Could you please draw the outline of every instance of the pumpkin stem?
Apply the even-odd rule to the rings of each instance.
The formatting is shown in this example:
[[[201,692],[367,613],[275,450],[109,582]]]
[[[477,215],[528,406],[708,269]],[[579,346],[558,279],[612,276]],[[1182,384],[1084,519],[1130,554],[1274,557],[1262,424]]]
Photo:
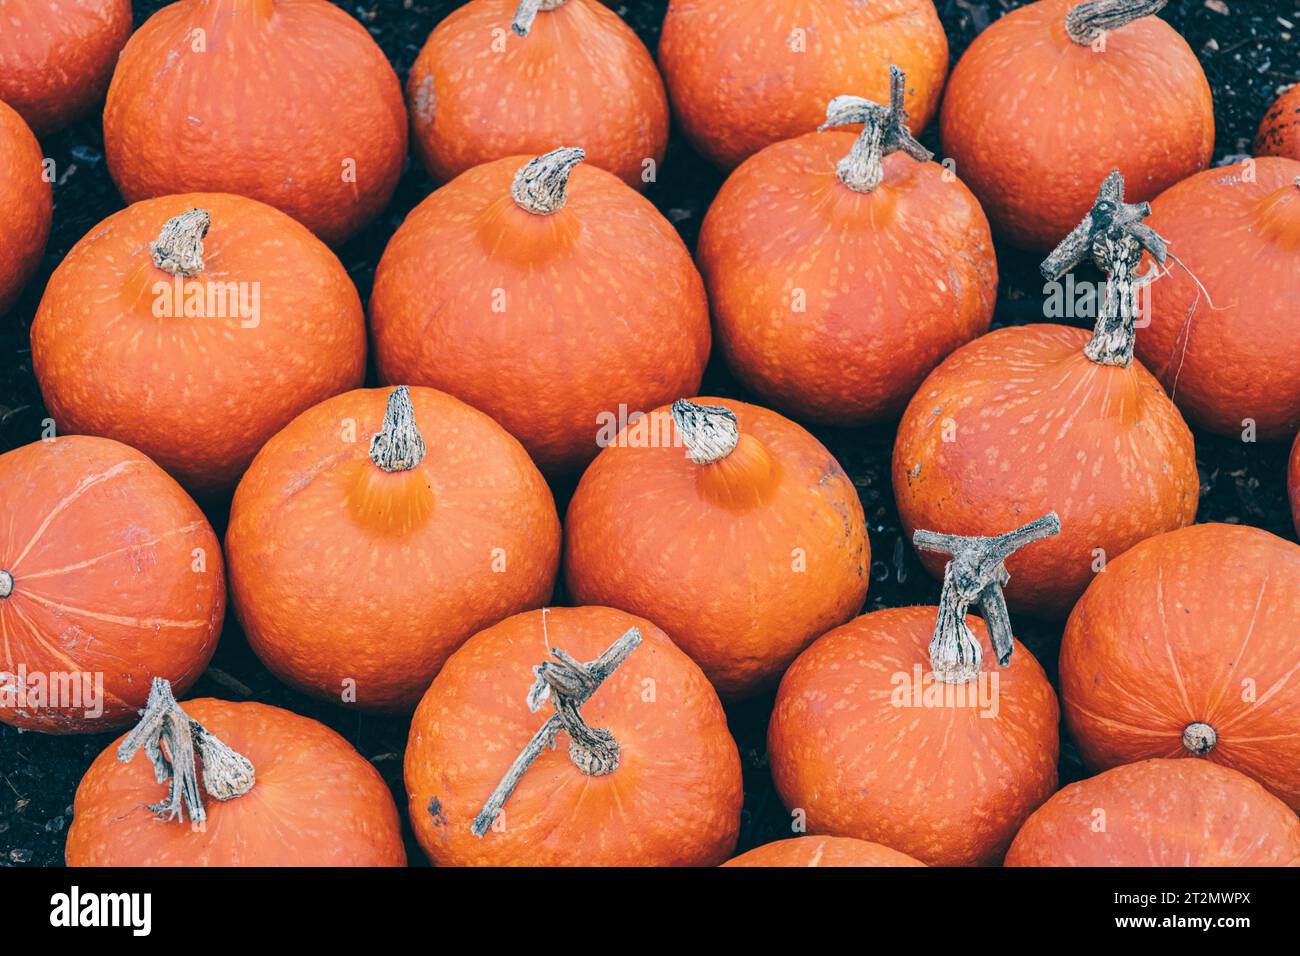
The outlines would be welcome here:
[[[204,268],[202,239],[207,235],[211,221],[210,214],[205,209],[193,208],[170,219],[164,224],[157,239],[150,243],[150,252],[155,266],[175,277],[190,278],[200,274]]]
[[[1209,725],[1202,722],[1193,722],[1184,729],[1182,740],[1184,747],[1193,754],[1202,756],[1211,752],[1217,744],[1217,732]]]
[[[928,162],[934,155],[914,139],[906,124],[908,117],[904,106],[905,74],[897,65],[890,65],[890,105],[886,107],[861,97],[844,95],[835,97],[827,106],[826,121],[819,127],[819,131],[836,126],[863,124],[862,131],[849,153],[837,165],[837,176],[844,185],[857,192],[868,193],[876,188],[883,177],[882,158],[900,149],[919,162]]]
[[[1167,0],[1089,0],[1070,8],[1065,21],[1065,32],[1074,43],[1084,46],[1091,46],[1100,36],[1109,31],[1117,30],[1139,19],[1156,13],[1166,5]]]
[[[539,11],[551,11],[563,5],[568,0],[521,0],[514,15],[511,26],[514,32],[522,37],[526,37],[530,32],[534,19]]]
[[[726,458],[736,447],[739,441],[738,419],[734,413],[726,407],[700,405],[685,399],[679,399],[671,405],[671,417],[692,461],[701,465],[710,464]]]
[[[528,212],[540,215],[550,215],[563,208],[567,200],[567,185],[573,168],[586,157],[583,148],[561,147],[531,160],[519,170],[513,180],[511,192],[516,204]]]
[[[418,429],[408,385],[396,386],[389,396],[381,428],[372,438],[369,450],[370,459],[380,468],[387,473],[411,470],[421,463],[425,455],[425,445]]]
[[[161,821],[183,820],[187,809],[192,823],[203,823],[206,818],[195,765],[195,746],[201,759],[203,789],[211,796],[222,801],[239,797],[251,790],[255,782],[254,769],[250,761],[227,746],[184,712],[174,697],[168,679],[155,677],[140,721],[118,748],[117,760],[128,764],[142,746],[152,763],[158,783],[171,780],[167,799],[149,807]]]
[[[546,661],[534,667],[535,681],[526,698],[530,711],[535,713],[549,697],[556,711],[539,729],[514,761],[485,803],[472,826],[472,833],[481,838],[489,830],[524,774],[545,749],[553,747],[556,736],[562,729],[570,735],[569,756],[576,767],[586,776],[601,776],[614,772],[619,767],[619,745],[607,729],[589,727],[578,710],[643,640],[638,628],[632,627],[622,635],[596,659],[583,665],[558,647],[550,649],[557,661]]]
[[[1165,240],[1141,220],[1151,213],[1150,203],[1129,204],[1124,201],[1124,178],[1116,168],[1101,185],[1094,206],[1083,220],[1042,262],[1039,270],[1047,280],[1054,280],[1089,258],[1107,275],[1106,293],[1091,340],[1085,348],[1085,354],[1097,364],[1127,367],[1133,360],[1138,291],[1159,274],[1155,267],[1143,276],[1136,272],[1143,251],[1150,253],[1160,268],[1164,266],[1168,255]]]
[[[1002,587],[1010,580],[1004,562],[1013,553],[1029,543],[1059,533],[1061,527],[1058,515],[1052,512],[1013,531],[994,537],[949,535],[923,530],[916,530],[912,539],[917,549],[953,555],[945,569],[935,629],[929,650],[933,672],[946,684],[964,684],[978,679],[982,666],[982,648],[965,622],[967,610],[972,603],[979,602],[999,665],[1008,665],[1013,649],[1013,635]]]
[[[14,580],[12,575],[9,571],[0,569],[0,599],[8,598],[12,594],[14,585]]]

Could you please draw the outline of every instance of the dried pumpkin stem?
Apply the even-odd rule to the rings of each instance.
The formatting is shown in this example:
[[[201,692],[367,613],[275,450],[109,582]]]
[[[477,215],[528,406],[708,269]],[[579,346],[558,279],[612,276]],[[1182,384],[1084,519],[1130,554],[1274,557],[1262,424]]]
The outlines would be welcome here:
[[[156,267],[176,277],[190,278],[202,273],[204,266],[203,255],[204,249],[202,241],[210,228],[211,218],[207,210],[194,208],[169,219],[163,226],[157,239],[149,244],[153,263]]]
[[[1194,755],[1205,755],[1211,752],[1217,744],[1217,732],[1209,725],[1202,722],[1193,722],[1184,729],[1182,740],[1184,747]]]
[[[563,5],[568,0],[521,0],[514,15],[511,26],[514,32],[522,37],[528,35],[538,12],[554,10]]]
[[[739,440],[738,420],[734,412],[722,406],[700,405],[685,399],[678,399],[671,407],[671,417],[693,463],[702,465],[714,463],[727,457],[735,448]]]
[[[583,148],[561,147],[529,161],[517,172],[512,184],[512,197],[519,206],[528,212],[539,215],[550,215],[563,208],[567,200],[567,186],[573,168],[586,157]]]
[[[389,473],[412,470],[424,460],[426,448],[416,423],[414,410],[408,386],[396,386],[389,396],[381,429],[372,438],[369,449],[370,458],[379,468]]]
[[[1167,0],[1088,0],[1071,8],[1067,14],[1065,22],[1066,33],[1072,41],[1079,45],[1090,46],[1104,33],[1119,29],[1139,19],[1156,13],[1166,5]]]
[[[1010,578],[1003,562],[1013,553],[1029,543],[1059,533],[1061,527],[1058,515],[1052,512],[1015,530],[995,537],[951,535],[922,530],[914,532],[914,544],[918,549],[952,555],[945,569],[935,629],[929,649],[932,669],[939,680],[948,684],[964,684],[978,679],[982,666],[982,648],[965,622],[969,605],[979,602],[999,664],[1005,666],[1010,660],[1014,644],[1008,612],[1002,589]]]
[[[889,107],[855,96],[836,96],[827,106],[826,120],[818,129],[862,123],[864,128],[850,151],[837,165],[837,175],[841,183],[857,192],[868,193],[876,188],[883,177],[883,157],[900,150],[920,162],[928,162],[934,155],[913,138],[906,124],[908,117],[904,107],[905,75],[898,66],[890,65],[891,86]]]
[[[158,782],[171,781],[166,800],[148,807],[162,820],[183,820],[187,811],[192,822],[201,823],[207,820],[195,764],[195,748],[202,763],[202,789],[218,800],[229,800],[249,792],[256,781],[252,763],[230,748],[187,715],[175,700],[168,679],[155,677],[140,721],[118,748],[117,759],[122,763],[129,763],[142,746],[151,762]]]
[[[0,599],[8,598],[13,593],[14,581],[12,574],[6,570],[0,570]]]
[[[640,630],[634,627],[623,634],[596,659],[585,664],[577,661],[558,647],[551,650],[557,661],[546,661],[533,668],[536,679],[526,698],[529,709],[535,713],[549,698],[557,711],[539,729],[514,761],[488,799],[472,825],[472,833],[481,838],[486,834],[529,767],[546,748],[554,746],[557,735],[563,730],[570,735],[569,756],[575,766],[586,776],[601,776],[614,772],[619,767],[619,745],[607,729],[590,727],[583,719],[578,708],[589,699],[608,677],[642,641]]]

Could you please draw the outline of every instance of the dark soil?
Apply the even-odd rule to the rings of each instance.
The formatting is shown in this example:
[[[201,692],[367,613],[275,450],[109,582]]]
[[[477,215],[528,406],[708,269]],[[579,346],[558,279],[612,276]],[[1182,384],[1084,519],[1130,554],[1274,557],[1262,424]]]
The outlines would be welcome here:
[[[1248,152],[1259,120],[1281,89],[1300,80],[1300,0],[1173,0],[1162,13],[1187,39],[1200,58],[1213,88],[1218,128],[1215,161]],[[46,413],[32,371],[27,330],[48,277],[75,241],[123,204],[107,173],[98,118],[93,118],[44,141],[45,153],[56,161],[55,222],[44,264],[13,313],[0,322],[0,453],[37,439]],[[114,736],[54,737],[0,728],[0,864],[60,865],[76,787],[87,766]],[[874,559],[868,609],[937,602],[938,586],[921,568],[899,527],[889,475],[892,428],[817,431],[857,485],[869,522]],[[405,813],[401,771],[408,721],[367,716],[310,700],[278,683],[253,656],[231,614],[213,665],[190,694],[260,700],[320,719],[346,736],[384,775]],[[1284,489],[1287,449],[1196,434],[1202,493],[1198,520],[1248,523],[1294,540]],[[789,819],[770,782],[764,749],[771,696],[728,709],[745,768],[746,788],[740,850],[789,835]],[[388,55],[402,80],[431,29],[459,3],[418,0],[371,0],[365,3],[338,3],[365,25]],[[675,132],[659,180],[648,194],[692,247],[703,215],[722,180]],[[383,216],[339,252],[365,299],[382,249],[398,224],[434,186],[419,167],[410,161],[398,193]],[[1042,285],[1034,258],[999,247],[1002,282],[996,325],[1018,324],[1042,318]],[[1011,1],[938,0],[936,5],[947,30],[954,62],[976,33],[1007,10],[1023,4]],[[643,0],[612,5],[654,50],[667,0]],[[1061,628],[1017,619],[1016,632],[1054,677]],[[746,396],[716,361],[707,374],[704,393]],[[1084,776],[1071,741],[1062,737],[1061,782]],[[137,26],[163,4],[157,0],[134,0]],[[556,487],[557,502],[563,509],[572,488]],[[928,147],[938,147],[933,126],[921,137]],[[412,863],[424,859],[408,835]],[[221,534],[226,516],[212,513],[213,524]]]

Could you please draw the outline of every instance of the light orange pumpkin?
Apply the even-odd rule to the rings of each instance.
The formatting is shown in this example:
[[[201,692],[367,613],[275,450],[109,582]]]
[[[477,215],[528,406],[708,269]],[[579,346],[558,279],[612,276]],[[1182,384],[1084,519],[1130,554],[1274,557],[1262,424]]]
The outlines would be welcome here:
[[[45,249],[52,222],[52,189],[44,170],[44,159],[39,143],[18,113],[0,101],[0,169],[6,172],[0,179],[0,208],[5,209],[0,221],[0,316],[4,316],[17,300],[25,284],[39,265]]]
[[[721,866],[728,867],[913,867],[926,865],[912,857],[879,844],[847,837],[821,836],[805,836],[775,841],[756,848],[732,858]]]
[[[1296,84],[1281,94],[1267,112],[1260,124],[1254,146],[1256,156],[1279,156],[1300,160],[1300,84]]]

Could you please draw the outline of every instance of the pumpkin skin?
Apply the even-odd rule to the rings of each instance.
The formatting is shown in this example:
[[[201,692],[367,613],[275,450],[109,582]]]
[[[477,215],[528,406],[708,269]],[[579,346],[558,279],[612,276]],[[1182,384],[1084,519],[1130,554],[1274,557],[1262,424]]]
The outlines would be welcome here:
[[[237,866],[406,866],[406,859],[397,811],[390,793],[379,773],[343,737],[317,721],[265,704],[204,698],[181,702],[185,713],[254,764],[256,780],[251,792],[225,802],[203,796],[208,819],[200,831],[187,822],[161,822],[148,807],[166,796],[168,783],[158,783],[143,753],[126,765],[117,761],[118,739],[95,759],[77,789],[65,853],[67,866],[193,866],[214,867]]]
[[[1040,0],[1009,12],[979,34],[952,71],[939,120],[944,155],[956,161],[956,171],[979,199],[997,235],[1022,248],[1048,252],[1092,209],[1097,184],[1115,167],[1122,172],[1131,204],[1150,200],[1166,188],[1207,166],[1214,144],[1214,120],[1210,88],[1196,56],[1173,27],[1151,15],[1106,33],[1104,52],[1073,42],[1065,31],[1066,15],[1080,0]]]
[[[1008,666],[997,670],[995,717],[974,706],[907,706],[894,702],[901,676],[931,674],[928,647],[934,632],[937,607],[890,608],[865,615],[821,637],[793,663],[780,684],[768,732],[768,753],[777,790],[787,808],[804,810],[809,831],[877,841],[931,865],[996,865],[1024,820],[1056,790],[1059,712],[1055,695],[1036,659],[1017,642]],[[986,662],[995,660],[983,620],[968,615],[965,622],[982,646]]]
[[[1254,181],[1244,181],[1241,167],[1212,168],[1180,182],[1154,199],[1148,224],[1167,240],[1180,261],[1150,294],[1150,325],[1137,330],[1136,355],[1159,378],[1190,422],[1217,433],[1241,436],[1247,419],[1253,420],[1257,439],[1268,441],[1289,440],[1300,428],[1300,335],[1293,305],[1300,291],[1300,160],[1270,157],[1253,160]],[[1210,294],[1212,306],[1198,286],[1198,281]]]
[[[565,568],[567,590],[576,602],[619,607],[657,622],[702,667],[724,700],[749,697],[776,683],[782,670],[818,635],[852,617],[862,606],[869,582],[870,552],[864,516],[856,490],[833,456],[806,430],[768,409],[728,399],[700,398],[697,403],[729,408],[738,417],[741,442],[729,457],[709,465],[697,465],[686,456],[667,408],[625,428],[586,470],[570,503],[566,517]],[[643,428],[663,440],[642,441]]]
[[[1300,821],[1287,806],[1244,775],[1206,761],[1153,759],[1125,765],[1063,788],[1028,819],[1006,856],[1005,866],[1195,866],[1292,866],[1300,864]],[[1105,830],[1098,830],[1099,810],[1104,812]]]
[[[1017,523],[1022,515],[1058,511],[1062,525],[1060,535],[1030,544],[1007,559],[1006,603],[1014,610],[1053,619],[1063,619],[1091,581],[1099,547],[1108,561],[1145,538],[1192,523],[1200,491],[1191,432],[1157,381],[1137,360],[1127,367],[1095,364],[1082,351],[1090,336],[1083,330],[1045,323],[996,330],[955,351],[922,384],[903,415],[893,452],[893,482],[901,517],[910,536],[917,528],[939,528],[958,535],[994,535]],[[941,578],[945,557],[923,551],[919,556],[931,574]]]
[[[228,495],[261,445],[302,410],[362,382],[365,371],[365,323],[359,297],[346,271],[333,253],[304,227],[266,204],[227,194],[187,194],[142,201],[105,219],[73,247],[49,281],[31,328],[33,363],[45,400],[61,431],[111,436],[145,452],[197,496],[212,498]],[[203,242],[205,263],[203,273],[177,288],[175,277],[154,265],[148,248],[168,219],[196,207],[210,211],[212,224]],[[180,315],[180,304],[197,292],[207,292],[239,282],[249,317],[214,298],[212,315]]]
[[[1210,725],[1218,739],[1204,758],[1247,774],[1293,807],[1300,809],[1300,639],[1294,622],[1300,617],[1300,546],[1256,528],[1224,524],[1202,524],[1147,539],[1114,560],[1093,582],[1071,615],[1062,640],[1060,663],[1061,694],[1067,723],[1087,765],[1100,770],[1149,758],[1194,756],[1183,742],[1184,729],[1195,722]]]
[[[113,179],[127,202],[175,193],[197,191],[234,193],[263,201],[294,217],[328,243],[339,244],[379,214],[392,196],[406,155],[407,121],[400,84],[386,58],[366,29],[344,11],[324,0],[181,0],[157,12],[131,38],[122,53],[109,88],[103,122],[107,164]],[[203,30],[204,51],[196,51],[194,30]]]
[[[132,17],[130,0],[6,0],[4,6],[5,30],[0,36],[0,99],[19,112],[38,137],[53,133],[90,113],[94,106],[102,101],[119,54],[131,33]]]
[[[826,102],[846,92],[879,102],[888,102],[888,65],[897,64],[909,77],[907,104],[914,130],[922,130],[935,115],[948,66],[948,41],[931,0],[882,0],[868,4],[841,3],[836,0],[789,0],[778,5],[761,0],[670,0],[658,52],[676,118],[693,147],[717,166],[728,171],[765,146],[816,130],[823,120]]]
[[[668,103],[662,81],[650,54],[630,27],[598,0],[568,0],[553,10],[540,10],[527,37],[519,37],[509,30],[517,0],[471,0],[448,16],[432,32],[411,69],[406,88],[415,150],[432,177],[443,183],[477,165],[508,156],[544,153],[562,144],[585,148],[588,162],[613,173],[634,189],[643,190],[646,159],[661,165],[668,138]]]
[[[701,278],[677,233],[650,203],[603,170],[581,164],[572,170],[564,206],[548,216],[528,212],[511,198],[511,179],[531,157],[518,155],[476,167],[430,195],[408,217],[387,246],[377,270],[369,311],[380,380],[425,385],[444,390],[487,412],[523,443],[545,474],[578,472],[598,453],[598,423],[622,404],[635,413],[697,391],[710,348],[709,306]],[[498,289],[505,299],[505,311],[498,310]]]
[[[235,491],[226,540],[232,600],[253,651],[279,679],[317,697],[372,711],[411,711],[449,654],[473,633],[516,612],[541,605],[550,597],[558,569],[560,528],[550,491],[520,445],[485,415],[441,392],[415,387],[410,396],[428,449],[424,461],[408,472],[385,474],[372,464],[366,446],[383,419],[390,389],[359,389],[328,399],[298,416],[264,446]]]
[[[8,312],[20,295],[24,285],[39,265],[45,249],[52,221],[52,187],[44,175],[42,151],[37,140],[20,116],[4,103],[0,101],[0,169],[8,171],[0,180],[0,205],[6,212],[0,219],[0,317]]]
[[[763,149],[731,174],[703,220],[698,252],[724,356],[741,381],[769,402],[802,421],[855,426],[896,417],[924,378],[946,354],[989,329],[996,297],[997,268],[988,224],[974,196],[957,180],[945,181],[942,167],[898,153],[885,157],[883,182],[869,193],[855,192],[837,179],[836,162],[853,148],[855,133],[810,133]],[[804,311],[791,308],[796,287],[805,293]]]
[[[1295,85],[1280,95],[1261,122],[1254,145],[1255,156],[1277,156],[1300,160],[1300,85]]]
[[[87,713],[96,708],[0,706],[0,720],[22,729],[58,734],[103,732],[132,722],[146,702],[152,677],[165,677],[178,688],[188,688],[205,671],[221,635],[226,595],[221,546],[204,515],[173,479],[143,454],[116,441],[87,436],[65,436],[26,445],[0,456],[0,569],[12,577],[12,593],[0,600],[0,633],[4,635],[0,685],[15,688],[19,667],[29,675],[102,674],[102,714]]]
[[[416,710],[405,756],[405,774],[412,825],[420,845],[435,865],[518,866],[714,866],[735,850],[743,793],[740,760],[717,695],[700,669],[649,621],[606,607],[574,607],[521,613],[475,635],[449,659]],[[480,838],[471,833],[471,824],[517,754],[554,711],[549,703],[536,715],[524,704],[536,664],[548,657],[548,646],[562,649],[580,661],[594,660],[630,627],[639,627],[644,640],[579,708],[589,726],[611,730],[620,747],[619,768],[604,776],[586,776],[571,763],[564,733],[532,763],[505,804],[497,825]],[[656,701],[646,702],[646,686],[655,687]]]
[[[823,836],[805,836],[776,841],[756,848],[732,858],[721,866],[728,867],[915,867],[926,865],[911,857],[877,843],[845,837]]]

